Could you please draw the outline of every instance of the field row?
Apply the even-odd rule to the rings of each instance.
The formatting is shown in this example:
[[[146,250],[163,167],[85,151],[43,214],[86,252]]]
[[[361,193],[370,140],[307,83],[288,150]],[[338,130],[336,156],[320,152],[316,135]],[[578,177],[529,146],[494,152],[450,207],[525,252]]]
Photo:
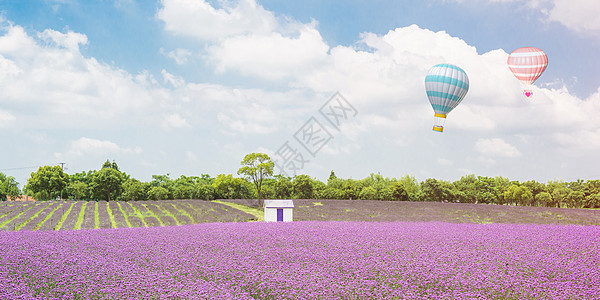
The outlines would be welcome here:
[[[219,222],[240,222],[254,220],[254,216],[222,204],[198,200],[167,200],[165,201],[112,202],[100,201],[96,202],[74,201],[11,202],[0,203],[0,230],[18,231],[23,230],[66,230],[112,228],[151,227]]]
[[[544,224],[566,224],[589,225],[600,225],[600,210],[544,207],[461,203],[420,202],[398,201],[356,200],[327,200],[295,199],[293,215],[294,221],[338,221],[419,222],[480,223]],[[257,207],[257,200],[242,199],[223,201]]]

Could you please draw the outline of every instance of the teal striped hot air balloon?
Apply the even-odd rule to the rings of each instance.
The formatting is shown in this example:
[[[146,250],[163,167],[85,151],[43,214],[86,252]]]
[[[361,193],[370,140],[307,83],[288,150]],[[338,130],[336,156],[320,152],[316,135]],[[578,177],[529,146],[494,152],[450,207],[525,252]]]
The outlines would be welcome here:
[[[429,70],[425,80],[425,86],[427,95],[435,113],[435,117],[433,131],[443,132],[443,127],[447,114],[455,108],[462,100],[465,96],[469,88],[469,80],[465,71],[459,67],[451,64],[439,64],[434,66]]]

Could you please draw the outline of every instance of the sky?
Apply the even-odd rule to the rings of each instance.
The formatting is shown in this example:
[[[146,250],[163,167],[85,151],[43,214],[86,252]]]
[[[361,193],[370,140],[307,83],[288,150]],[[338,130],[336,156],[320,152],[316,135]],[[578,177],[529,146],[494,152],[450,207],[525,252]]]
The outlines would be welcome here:
[[[105,160],[115,161],[121,170],[142,181],[150,181],[152,175],[187,176],[236,174],[244,155],[253,152],[268,153],[277,164],[275,173],[290,176],[301,173],[325,181],[333,169],[338,177],[360,179],[375,173],[388,177],[413,176],[420,181],[430,178],[454,181],[465,175],[502,176],[521,181],[600,179],[600,37],[600,6],[596,0],[435,0],[323,1],[239,0],[225,1],[179,0],[142,1],[130,0],[48,0],[32,1],[0,0],[0,172],[15,177],[22,187],[39,166],[63,163],[68,174],[99,169]],[[424,79],[429,69],[439,63],[455,64],[467,72],[471,86],[462,103],[448,115],[443,133],[433,132],[433,111],[425,93]],[[523,98],[521,84],[505,65],[509,54],[519,47],[538,47],[548,54],[549,66],[535,83],[533,100]]]

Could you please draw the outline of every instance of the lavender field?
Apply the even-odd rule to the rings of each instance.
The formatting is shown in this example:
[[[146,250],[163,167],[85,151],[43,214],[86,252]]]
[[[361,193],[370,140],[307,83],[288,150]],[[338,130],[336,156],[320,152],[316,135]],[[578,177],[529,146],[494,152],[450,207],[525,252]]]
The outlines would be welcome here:
[[[0,230],[19,231],[77,230],[82,229],[117,228],[146,227],[181,225],[216,222],[242,222],[256,220],[257,217],[222,204],[200,200],[164,200],[162,201],[112,202],[100,201],[51,201],[29,202],[0,202]]]
[[[568,225],[464,224],[434,222],[326,222],[308,221],[287,223],[216,223],[165,227],[61,231],[46,231],[0,232],[0,246],[3,250],[0,263],[0,298],[5,299],[600,299],[600,227]]]

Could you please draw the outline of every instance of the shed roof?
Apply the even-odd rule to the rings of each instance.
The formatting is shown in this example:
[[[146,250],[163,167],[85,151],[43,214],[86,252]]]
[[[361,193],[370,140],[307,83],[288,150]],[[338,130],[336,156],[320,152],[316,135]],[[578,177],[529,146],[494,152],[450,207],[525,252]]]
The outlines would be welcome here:
[[[293,208],[294,206],[293,201],[291,200],[264,200],[264,204],[265,208]]]

